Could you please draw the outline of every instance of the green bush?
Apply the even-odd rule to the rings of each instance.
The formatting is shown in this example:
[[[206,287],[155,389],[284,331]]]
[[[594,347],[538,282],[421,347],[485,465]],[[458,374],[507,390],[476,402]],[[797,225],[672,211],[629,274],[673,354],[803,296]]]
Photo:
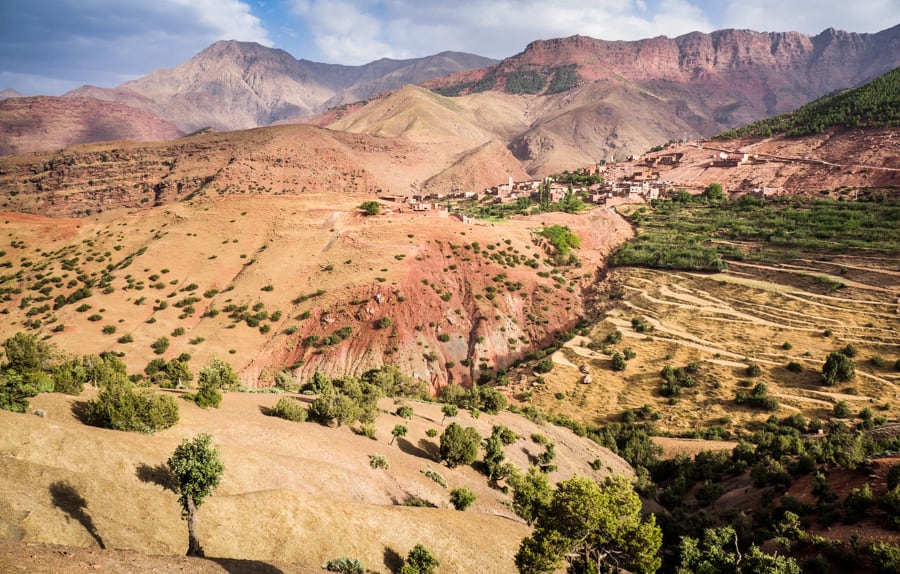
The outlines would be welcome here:
[[[297,399],[285,397],[282,397],[270,411],[269,414],[287,420],[295,422],[305,422],[308,417],[308,412]]]
[[[323,567],[326,571],[333,572],[337,572],[343,574],[364,574],[365,570],[362,562],[355,558],[341,557],[341,558],[329,560]]]
[[[821,379],[822,383],[828,386],[832,386],[839,383],[849,382],[855,378],[855,367],[850,357],[843,353],[839,352],[831,352],[826,359],[822,369]]]
[[[167,337],[164,336],[159,338],[151,344],[151,348],[152,348],[155,354],[160,355],[164,354],[169,347],[170,343]]]
[[[450,501],[456,510],[460,511],[464,511],[472,505],[477,498],[477,495],[472,491],[466,487],[460,487],[451,490],[450,495]]]
[[[435,569],[441,564],[430,552],[425,546],[417,543],[410,551],[407,556],[406,560],[400,571],[400,574],[434,574]]]
[[[150,433],[171,427],[178,422],[179,417],[177,405],[172,397],[160,394],[152,389],[143,389],[135,390],[130,382],[119,380],[104,386],[95,399],[88,401],[85,411],[85,420],[89,425],[118,430]]]
[[[900,545],[897,545],[884,542],[876,542],[868,546],[868,551],[880,573],[889,574],[900,574]]]
[[[370,456],[370,466],[374,469],[389,469],[390,465],[385,456],[374,454]]]

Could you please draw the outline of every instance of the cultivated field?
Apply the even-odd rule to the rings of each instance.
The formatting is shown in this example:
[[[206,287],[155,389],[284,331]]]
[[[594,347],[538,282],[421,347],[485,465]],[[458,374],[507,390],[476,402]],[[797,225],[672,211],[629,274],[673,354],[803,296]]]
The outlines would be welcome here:
[[[854,417],[866,407],[889,419],[896,418],[900,404],[900,373],[894,367],[900,352],[900,261],[895,256],[866,252],[857,252],[771,264],[730,262],[728,270],[717,274],[624,268],[610,274],[612,298],[588,337],[577,337],[552,356],[556,367],[544,377],[545,383],[532,386],[533,376],[516,391],[531,393],[539,406],[595,425],[620,420],[624,411],[648,405],[657,414],[659,427],[677,433],[706,433],[714,426],[735,433],[775,414],[782,418],[798,412],[809,418],[831,418],[835,404],[845,401]],[[827,353],[849,346],[856,347],[856,378],[849,383],[826,388],[819,378]],[[695,384],[671,400],[663,395],[661,370],[667,365],[683,367],[695,362]],[[763,410],[734,402],[737,392],[749,393],[760,381],[768,385],[768,395],[778,400],[778,410]],[[613,371],[611,355],[628,349],[636,354],[623,371]],[[592,382],[584,385],[580,365],[586,367]],[[607,337],[618,330],[623,337],[613,344]],[[747,366],[758,365],[760,374],[751,377]]]

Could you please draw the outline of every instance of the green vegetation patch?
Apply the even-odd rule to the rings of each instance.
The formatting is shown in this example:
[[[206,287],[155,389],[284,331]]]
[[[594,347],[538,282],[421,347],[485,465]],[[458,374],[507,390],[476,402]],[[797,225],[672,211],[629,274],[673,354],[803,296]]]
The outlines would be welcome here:
[[[848,249],[874,249],[890,252],[900,251],[900,206],[897,202],[865,201],[804,200],[800,198],[763,199],[745,196],[736,201],[709,201],[707,197],[676,193],[672,200],[654,201],[650,209],[642,208],[630,216],[637,229],[636,237],[624,245],[614,255],[610,263],[620,266],[635,266],[665,269],[720,271],[727,266],[726,259],[763,261],[768,262],[787,259],[796,250],[840,251]],[[746,248],[733,242],[751,242],[753,248]]]

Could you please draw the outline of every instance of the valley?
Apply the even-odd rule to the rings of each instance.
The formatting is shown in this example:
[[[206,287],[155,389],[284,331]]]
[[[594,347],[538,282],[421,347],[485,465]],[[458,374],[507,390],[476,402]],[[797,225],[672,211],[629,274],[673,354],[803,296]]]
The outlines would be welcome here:
[[[532,43],[522,53],[497,63],[450,51],[433,58],[330,69],[257,45],[221,41],[179,68],[157,72],[110,91],[85,87],[78,98],[3,100],[15,119],[61,128],[36,139],[48,147],[0,157],[0,460],[0,571],[395,572],[451,572],[550,572],[616,565],[633,572],[900,572],[900,206],[897,71],[793,110],[827,91],[860,83],[895,66],[898,26],[877,34],[720,32],[611,43],[580,36]],[[68,144],[66,130],[109,113],[89,98],[113,101],[121,121],[93,124],[103,141]],[[205,467],[188,477],[174,455],[195,440],[192,463]],[[281,99],[267,76],[291,79],[293,100]],[[42,124],[28,109],[81,117]],[[187,528],[204,542],[184,556]],[[30,145],[24,129],[5,151]],[[231,105],[207,95],[210,80]],[[209,492],[188,489],[212,476]],[[319,83],[296,83],[318,69]],[[153,118],[170,106],[171,122]]]

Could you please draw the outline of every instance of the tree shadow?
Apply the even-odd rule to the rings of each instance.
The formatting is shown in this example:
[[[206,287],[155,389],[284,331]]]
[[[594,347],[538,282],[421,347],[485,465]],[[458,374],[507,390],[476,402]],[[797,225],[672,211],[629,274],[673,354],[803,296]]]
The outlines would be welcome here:
[[[136,475],[138,479],[145,483],[155,484],[162,487],[166,490],[175,491],[175,486],[173,478],[167,465],[163,464],[152,466],[145,463],[140,463],[136,468]]]
[[[91,424],[88,421],[87,401],[73,401],[71,408],[71,412],[74,417],[82,423],[87,425]]]
[[[429,456],[431,458],[436,461],[440,461],[440,453],[439,446],[433,442],[425,439],[420,439],[418,443],[419,449],[425,451]]]
[[[392,548],[385,547],[383,555],[383,562],[388,571],[394,573],[400,571],[405,562],[404,558]]]
[[[418,447],[404,438],[398,436],[396,443],[401,451],[407,454],[418,457],[434,460],[427,450]]]
[[[86,512],[87,502],[78,492],[76,488],[64,481],[58,481],[51,484],[49,489],[53,502],[54,506],[60,509],[67,514],[67,516],[78,521],[97,542],[101,549],[105,549],[105,545],[90,515]]]
[[[215,563],[222,567],[225,571],[231,574],[283,574],[283,570],[269,564],[260,561],[239,559],[225,558],[205,557],[205,559]]]

